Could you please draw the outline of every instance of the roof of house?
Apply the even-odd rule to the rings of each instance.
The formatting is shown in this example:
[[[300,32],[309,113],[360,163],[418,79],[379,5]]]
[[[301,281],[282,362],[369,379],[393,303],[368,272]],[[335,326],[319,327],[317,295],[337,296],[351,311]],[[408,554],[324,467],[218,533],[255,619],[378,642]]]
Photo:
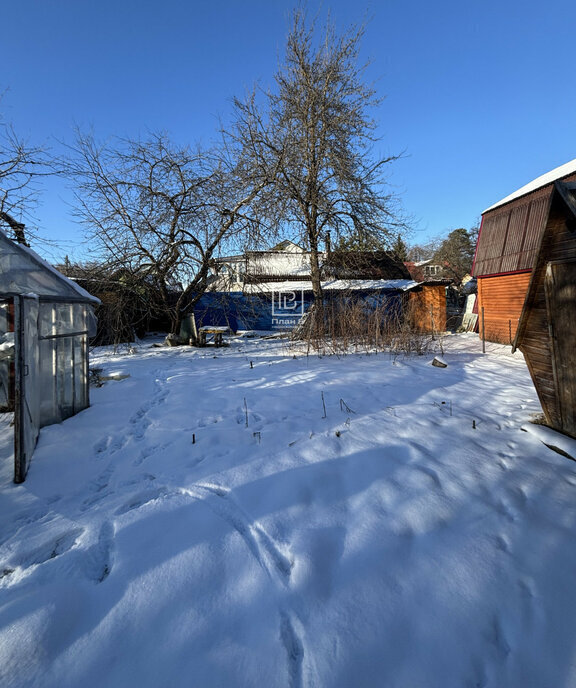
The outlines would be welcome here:
[[[302,252],[306,251],[300,245],[296,244],[290,240],[285,239],[273,247],[270,251],[281,251]]]
[[[503,275],[532,270],[536,261],[542,235],[544,231],[555,182],[576,181],[576,159],[537,178],[484,211],[478,241],[473,269],[474,276],[481,277]]]
[[[384,251],[348,251],[336,250],[327,255],[323,263],[323,271],[326,276],[338,279],[349,279],[395,280],[410,279],[410,274],[405,264]]]
[[[576,159],[574,159],[540,176],[499,201],[482,212],[484,214],[518,198],[534,191],[540,188],[571,174],[576,173]]]
[[[349,280],[342,279],[323,280],[321,288],[325,291],[406,291],[419,286],[419,282],[409,279],[372,280],[366,279]],[[263,293],[280,292],[303,291],[312,291],[312,281],[287,280],[283,282],[270,282],[245,285],[244,291],[248,293]]]

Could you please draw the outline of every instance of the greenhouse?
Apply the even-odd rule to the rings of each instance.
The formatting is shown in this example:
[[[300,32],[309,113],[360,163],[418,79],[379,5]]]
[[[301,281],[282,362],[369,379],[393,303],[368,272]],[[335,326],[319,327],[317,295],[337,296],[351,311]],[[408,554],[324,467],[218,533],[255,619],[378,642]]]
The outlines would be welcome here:
[[[41,427],[62,421],[89,406],[88,365],[88,340],[95,330],[93,308],[99,301],[73,282],[62,275],[26,246],[12,241],[0,230],[0,413],[13,413],[14,424],[14,482],[22,482],[25,478]]]

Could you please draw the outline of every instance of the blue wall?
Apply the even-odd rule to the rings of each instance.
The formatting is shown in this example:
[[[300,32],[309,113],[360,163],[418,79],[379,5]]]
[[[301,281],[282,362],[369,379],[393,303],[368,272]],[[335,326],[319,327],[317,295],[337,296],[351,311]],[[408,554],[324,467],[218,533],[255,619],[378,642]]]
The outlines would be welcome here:
[[[241,292],[207,292],[201,298],[194,311],[197,327],[212,325],[227,326],[235,332],[239,330],[290,330],[299,322],[301,315],[309,309],[313,302],[312,292],[275,293],[274,302],[271,294],[248,295]],[[327,303],[345,303],[352,299],[362,299],[368,310],[386,304],[386,312],[392,314],[400,314],[402,305],[402,292],[396,290],[368,291],[353,291],[353,296],[339,292],[324,292]]]

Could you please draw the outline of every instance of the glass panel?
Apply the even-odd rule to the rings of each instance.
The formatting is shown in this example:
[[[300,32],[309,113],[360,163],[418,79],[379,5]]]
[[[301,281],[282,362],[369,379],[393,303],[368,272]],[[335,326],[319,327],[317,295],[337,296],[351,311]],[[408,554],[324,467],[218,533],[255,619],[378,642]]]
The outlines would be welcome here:
[[[74,364],[73,374],[74,386],[74,410],[77,412],[87,407],[88,403],[87,393],[88,389],[86,382],[87,374],[85,360],[85,337],[76,337],[74,340],[74,354],[73,358]]]
[[[40,421],[41,427],[59,421],[60,417],[58,411],[56,395],[56,354],[57,340],[41,340],[39,345],[40,355],[40,365],[39,386],[41,391],[40,410]]]
[[[57,368],[58,402],[61,419],[68,418],[74,414],[74,396],[73,373],[73,338],[57,339],[58,350],[57,355]]]

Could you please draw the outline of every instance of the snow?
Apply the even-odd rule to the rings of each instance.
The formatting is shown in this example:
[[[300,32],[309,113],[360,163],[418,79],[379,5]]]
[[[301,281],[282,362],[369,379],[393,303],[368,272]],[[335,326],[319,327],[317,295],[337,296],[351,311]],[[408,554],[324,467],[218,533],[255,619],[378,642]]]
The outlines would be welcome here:
[[[404,279],[386,280],[382,279],[370,280],[366,279],[362,280],[352,280],[335,279],[323,281],[321,285],[324,291],[371,290],[399,290],[406,291],[418,286],[419,283],[410,279]],[[249,293],[285,292],[298,291],[312,291],[313,287],[311,280],[287,280],[282,282],[273,282],[244,285],[244,292]]]
[[[576,159],[573,160],[558,167],[545,174],[538,177],[511,194],[491,206],[482,212],[482,215],[498,207],[549,184],[571,174],[576,173]]]
[[[445,336],[440,353],[448,368],[432,367],[433,355],[407,358],[387,355],[308,356],[281,340],[230,338],[228,348],[153,347],[142,343],[134,354],[97,349],[91,362],[107,375],[129,376],[92,390],[92,406],[64,423],[44,428],[25,484],[13,485],[8,460],[0,467],[0,683],[4,688],[249,687],[424,687],[428,688],[576,686],[576,615],[574,609],[576,501],[576,465],[522,429],[540,409],[522,355],[493,344],[484,356],[476,334]],[[8,451],[9,427],[3,417],[0,451]]]

